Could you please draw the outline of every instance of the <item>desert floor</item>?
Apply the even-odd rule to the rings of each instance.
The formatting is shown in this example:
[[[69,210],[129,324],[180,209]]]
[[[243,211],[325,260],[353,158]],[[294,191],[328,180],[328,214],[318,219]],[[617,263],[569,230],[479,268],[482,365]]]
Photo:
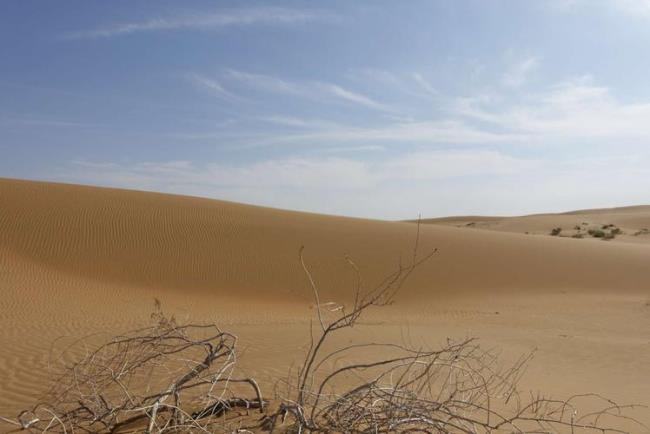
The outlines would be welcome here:
[[[299,248],[305,246],[304,257],[318,285],[322,301],[350,302],[355,274],[344,258],[351,257],[359,267],[366,287],[372,287],[402,260],[411,258],[417,227],[414,223],[357,219],[293,212],[205,199],[131,191],[0,179],[0,412],[9,417],[35,401],[47,389],[52,350],[74,338],[95,333],[114,334],[148,323],[155,298],[180,320],[211,321],[240,337],[241,370],[258,378],[266,388],[287,375],[290,365],[299,362],[309,340],[309,322],[316,313],[309,286],[298,259]],[[650,206],[547,215],[501,218],[467,217],[427,220],[420,227],[419,251],[423,254],[437,247],[438,252],[412,274],[393,305],[376,312],[344,339],[399,341],[435,346],[450,338],[477,337],[484,346],[502,350],[504,362],[537,349],[521,387],[558,397],[585,392],[599,393],[622,403],[650,404],[650,233]],[[581,240],[571,236],[611,224],[623,232],[608,242],[585,234]],[[637,409],[632,414],[650,426],[650,409]],[[562,227],[559,237],[547,235],[555,227]]]

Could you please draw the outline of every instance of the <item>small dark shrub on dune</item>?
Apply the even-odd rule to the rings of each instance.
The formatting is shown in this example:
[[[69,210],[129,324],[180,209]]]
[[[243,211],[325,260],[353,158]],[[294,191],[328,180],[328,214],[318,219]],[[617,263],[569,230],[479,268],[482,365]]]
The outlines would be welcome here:
[[[603,230],[597,229],[590,229],[588,232],[588,234],[595,238],[604,238],[606,234],[605,233]]]
[[[558,228],[553,228],[550,233],[551,236],[558,236],[562,232],[562,228],[560,227],[556,227]]]
[[[606,241],[614,239],[617,235],[622,234],[622,230],[614,225],[610,224],[602,226],[603,229],[591,229],[587,231],[589,235],[595,238],[599,238]]]

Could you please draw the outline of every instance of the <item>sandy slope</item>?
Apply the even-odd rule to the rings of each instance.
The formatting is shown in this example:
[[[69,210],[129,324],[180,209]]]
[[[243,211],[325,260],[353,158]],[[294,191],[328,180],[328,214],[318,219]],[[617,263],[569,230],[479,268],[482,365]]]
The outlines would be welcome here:
[[[595,238],[589,234],[589,230],[603,230],[610,233],[612,228],[619,228],[621,233],[609,241],[615,242],[638,243],[650,244],[650,206],[635,206],[606,209],[583,210],[557,214],[543,214],[514,217],[497,217],[471,216],[449,217],[423,220],[425,223],[438,224],[450,226],[482,229],[523,234],[540,235],[549,235],[554,228],[561,228],[560,237],[570,237],[586,239]]]
[[[313,312],[307,284],[297,260],[301,244],[325,301],[349,299],[354,276],[344,257],[349,254],[359,266],[367,286],[377,282],[402,258],[405,262],[411,255],[417,227],[410,223],[367,220],[299,213],[204,199],[130,191],[0,179],[0,393],[0,414],[12,414],[43,391],[47,376],[48,351],[55,339],[109,330],[119,331],[145,322],[155,296],[177,316],[214,321],[239,333],[244,347],[243,368],[265,380],[284,375],[306,337],[306,322]],[[525,385],[559,394],[575,391],[596,391],[624,401],[650,402],[650,246],[642,243],[610,243],[477,230],[437,224],[421,226],[420,250],[440,249],[434,258],[417,270],[403,290],[396,305],[380,313],[378,326],[360,328],[357,334],[368,339],[409,336],[434,345],[448,336],[474,335],[505,350],[506,356],[540,348]],[[603,213],[601,220],[636,228],[650,215],[648,208],[637,210]],[[561,218],[590,219],[598,213],[576,214]],[[636,414],[650,422],[647,411]]]

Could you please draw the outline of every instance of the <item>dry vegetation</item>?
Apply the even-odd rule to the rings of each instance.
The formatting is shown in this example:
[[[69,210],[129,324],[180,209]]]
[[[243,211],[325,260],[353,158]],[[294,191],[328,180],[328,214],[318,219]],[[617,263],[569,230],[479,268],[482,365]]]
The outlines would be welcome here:
[[[618,235],[623,234],[623,231],[615,225],[611,224],[601,225],[603,226],[589,228],[587,223],[581,223],[583,224],[574,226],[574,233],[570,236],[573,238],[581,239],[587,236],[600,239],[606,241],[614,239]],[[554,236],[562,236],[563,228],[557,226],[550,231],[549,235]],[[633,235],[637,236],[642,234],[638,232]]]
[[[91,351],[86,352],[78,361],[64,368],[62,374],[53,380],[53,385],[44,402],[19,414],[16,421],[4,420],[26,430],[37,432],[75,432],[104,433],[137,430],[149,432],[191,432],[208,428],[212,420],[206,424],[201,421],[222,415],[228,409],[238,406],[263,410],[264,405],[259,388],[254,380],[233,378],[233,372],[236,365],[236,336],[219,330],[215,325],[177,324],[174,318],[165,316],[157,302],[153,318],[155,326],[132,331],[117,337]],[[246,400],[231,396],[232,385],[241,383],[249,384],[252,394],[251,400]]]
[[[283,382],[285,392],[277,395],[272,403],[265,401],[255,379],[237,377],[236,337],[212,325],[182,324],[163,314],[159,304],[153,316],[155,326],[129,332],[85,353],[75,363],[65,366],[46,399],[14,418],[1,418],[18,431],[64,433],[99,433],[132,432],[155,433],[269,432],[422,433],[622,433],[618,423],[631,420],[624,414],[627,408],[594,394],[582,394],[559,400],[520,392],[518,384],[532,355],[525,355],[510,367],[503,367],[494,354],[481,348],[474,340],[448,341],[444,347],[433,350],[398,344],[355,343],[341,346],[335,339],[340,331],[355,327],[370,310],[391,304],[405,281],[416,268],[436,252],[418,255],[418,236],[408,265],[401,264],[376,287],[366,289],[355,262],[347,260],[357,276],[351,305],[321,303],[318,288],[300,251],[300,262],[309,281],[317,309],[309,347],[299,368]],[[376,346],[381,356],[374,360],[357,362],[352,355],[356,348]]]

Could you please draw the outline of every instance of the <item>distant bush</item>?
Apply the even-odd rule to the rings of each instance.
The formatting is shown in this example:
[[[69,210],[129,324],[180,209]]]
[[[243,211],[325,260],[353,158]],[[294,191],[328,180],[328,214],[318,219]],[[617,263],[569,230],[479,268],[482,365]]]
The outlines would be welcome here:
[[[589,235],[595,238],[599,238],[605,240],[609,240],[613,239],[618,235],[623,233],[621,229],[612,224],[602,225],[602,229],[589,229],[588,232]]]
[[[558,227],[557,228],[553,228],[550,233],[551,236],[558,236],[562,232],[562,228]]]
[[[604,238],[606,234],[603,230],[599,229],[590,229],[589,231],[588,229],[588,234],[595,238]]]

